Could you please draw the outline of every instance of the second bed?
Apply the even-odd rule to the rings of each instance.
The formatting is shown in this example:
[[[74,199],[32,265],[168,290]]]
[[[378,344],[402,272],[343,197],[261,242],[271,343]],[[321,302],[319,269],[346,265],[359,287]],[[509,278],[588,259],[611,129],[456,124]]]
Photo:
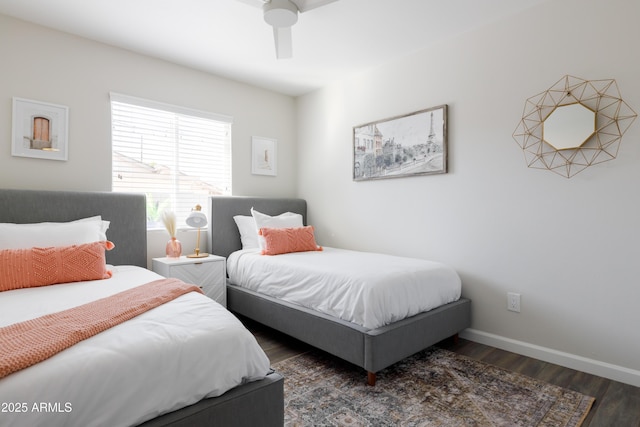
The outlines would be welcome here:
[[[359,366],[368,372],[368,384],[375,385],[375,373],[470,326],[470,300],[461,297],[455,286],[421,288],[436,296],[438,300],[415,298],[414,292],[404,293],[408,287],[420,288],[420,279],[414,285],[412,270],[416,264],[423,265],[430,262],[371,254],[362,259],[356,252],[328,249],[321,251],[303,253],[315,259],[301,262],[308,267],[307,273],[296,272],[284,262],[286,258],[297,258],[296,254],[269,256],[244,249],[234,217],[251,215],[252,208],[264,214],[274,216],[289,212],[301,215],[306,224],[306,201],[301,199],[241,197],[210,197],[209,246],[214,254],[228,257],[229,281],[227,287],[227,305],[230,310],[280,331]],[[390,288],[393,295],[374,296],[367,308],[361,307],[331,287],[331,282],[341,274],[340,269],[322,264],[332,257],[341,257],[343,265],[366,262],[379,264],[376,268],[388,269],[391,273],[386,280],[397,280],[399,288],[394,285]],[[455,282],[457,275],[450,268],[433,262],[433,283]],[[356,268],[361,273],[364,289],[375,287],[378,274],[374,269],[363,270]],[[398,302],[395,308],[382,314],[376,313],[375,306],[386,301]],[[269,261],[268,274],[260,276],[254,271],[261,263]],[[328,283],[312,277],[309,270],[323,271],[321,276],[330,277]],[[288,275],[290,290],[286,291],[281,287]],[[238,267],[238,258],[246,258],[248,262]],[[307,303],[302,297],[309,296],[316,302]],[[399,303],[404,298],[408,304]],[[284,263],[279,269],[275,264]],[[317,296],[324,296],[318,303]]]

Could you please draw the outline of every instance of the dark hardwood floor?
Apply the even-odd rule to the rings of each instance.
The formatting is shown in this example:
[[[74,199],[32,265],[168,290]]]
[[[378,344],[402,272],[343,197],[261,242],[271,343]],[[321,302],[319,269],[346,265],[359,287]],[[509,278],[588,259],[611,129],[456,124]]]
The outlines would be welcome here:
[[[475,359],[588,395],[597,398],[582,427],[640,427],[640,388],[545,362],[463,339],[459,339],[456,344],[451,340],[442,341],[438,346]],[[244,318],[240,318],[246,326],[256,336],[257,340],[273,364],[308,351],[311,347],[306,344]]]

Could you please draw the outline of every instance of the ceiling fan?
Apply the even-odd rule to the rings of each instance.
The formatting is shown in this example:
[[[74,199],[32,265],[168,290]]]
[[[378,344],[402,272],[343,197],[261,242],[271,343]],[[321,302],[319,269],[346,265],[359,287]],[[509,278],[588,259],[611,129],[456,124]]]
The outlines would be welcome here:
[[[303,13],[308,11],[333,2],[338,0],[238,0],[242,2],[253,6],[262,7],[264,15],[265,22],[272,26],[273,30],[276,50],[276,55],[277,59],[292,58],[292,38],[291,27],[297,22],[298,16],[298,12]]]

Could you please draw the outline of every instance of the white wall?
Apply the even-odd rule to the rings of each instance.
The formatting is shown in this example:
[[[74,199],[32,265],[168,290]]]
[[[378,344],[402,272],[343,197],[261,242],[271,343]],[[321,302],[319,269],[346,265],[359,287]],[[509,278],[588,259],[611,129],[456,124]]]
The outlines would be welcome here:
[[[585,79],[616,79],[624,98],[636,111],[640,111],[640,62],[637,55],[639,3],[626,0],[554,0],[506,20],[298,98],[299,196],[308,199],[310,222],[316,226],[320,244],[440,260],[456,267],[463,279],[463,295],[472,299],[472,327],[464,336],[515,351],[640,385],[640,341],[638,337],[640,290],[638,263],[640,256],[640,201],[636,190],[640,177],[640,119],[624,135],[618,159],[589,168],[569,180],[550,172],[526,168],[522,151],[511,136],[520,121],[526,99],[546,90],[567,73]],[[448,103],[449,107],[449,174],[363,182],[352,182],[352,126]],[[507,291],[522,293],[522,310],[520,314],[506,311]]]
[[[109,92],[116,92],[226,115],[233,116],[233,193],[240,195],[294,195],[296,190],[295,127],[295,104],[293,98],[214,76],[162,61],[0,15],[0,77],[0,187],[24,189],[111,190],[111,153]],[[11,133],[12,96],[69,106],[69,160],[64,162],[12,157],[10,145]],[[277,177],[251,176],[251,139],[252,135],[277,138],[279,151]]]

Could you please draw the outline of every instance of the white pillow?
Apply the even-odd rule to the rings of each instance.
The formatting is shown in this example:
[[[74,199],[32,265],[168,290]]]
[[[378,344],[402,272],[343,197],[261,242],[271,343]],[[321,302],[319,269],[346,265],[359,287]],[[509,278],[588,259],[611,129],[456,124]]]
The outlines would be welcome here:
[[[28,249],[34,247],[49,247],[66,246],[89,243],[106,240],[106,231],[109,225],[109,221],[102,221],[101,216],[96,216],[65,223],[57,223],[51,222],[24,224],[0,223],[0,249]]]
[[[251,207],[252,216],[256,224],[256,234],[262,228],[295,228],[304,226],[302,215],[290,212],[286,212],[277,216],[270,216],[257,211]],[[258,242],[260,249],[264,250],[266,247],[266,243],[263,237],[258,235]]]
[[[107,240],[106,233],[110,225],[110,221],[102,220],[101,216],[97,215],[92,217],[84,218],[73,221],[70,223],[96,221],[101,223],[100,227],[99,240],[97,241],[105,241]]]
[[[251,216],[236,215],[233,218],[238,228],[240,235],[243,250],[244,249],[248,249],[259,248],[258,236],[257,232],[256,223],[253,217]]]

